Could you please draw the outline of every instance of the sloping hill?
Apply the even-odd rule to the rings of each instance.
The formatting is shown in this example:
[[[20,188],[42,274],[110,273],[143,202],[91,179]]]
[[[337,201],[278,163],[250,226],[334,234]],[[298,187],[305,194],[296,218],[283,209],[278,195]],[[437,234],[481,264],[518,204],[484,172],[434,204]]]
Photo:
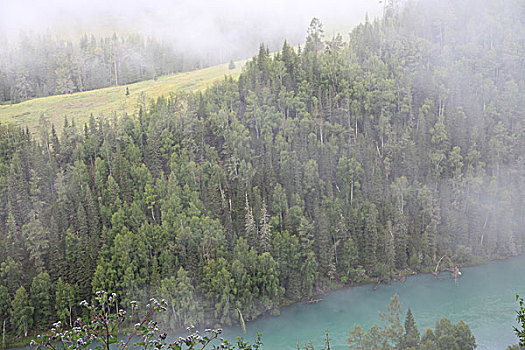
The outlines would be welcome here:
[[[79,124],[85,122],[91,113],[96,116],[101,114],[108,115],[114,112],[119,113],[133,113],[141,99],[149,99],[167,95],[178,90],[193,91],[202,90],[215,81],[222,79],[226,76],[238,77],[246,60],[235,62],[236,68],[231,71],[226,64],[210,67],[195,71],[160,77],[156,80],[145,81],[127,85],[111,87],[66,95],[59,95],[33,99],[14,105],[0,105],[0,123],[10,123],[22,126],[27,126],[35,133],[41,116],[58,126],[61,125],[65,116]],[[129,88],[129,95],[126,97],[126,87]]]

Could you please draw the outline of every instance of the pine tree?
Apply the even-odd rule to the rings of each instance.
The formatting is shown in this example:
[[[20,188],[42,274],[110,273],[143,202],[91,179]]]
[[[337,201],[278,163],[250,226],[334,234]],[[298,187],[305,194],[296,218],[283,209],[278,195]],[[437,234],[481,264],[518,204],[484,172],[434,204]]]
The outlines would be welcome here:
[[[65,282],[63,282],[62,278],[59,278],[56,285],[55,300],[55,309],[57,318],[65,324],[69,324],[72,328],[73,310],[74,306],[78,303],[78,292],[76,286],[73,286]]]
[[[260,229],[260,233],[259,237],[260,241],[260,247],[262,252],[268,252],[271,246],[272,236],[271,228],[269,224],[269,216],[267,210],[266,204],[263,200],[263,204],[261,210]]]
[[[14,295],[17,289],[21,286],[22,278],[22,274],[20,266],[14,259],[8,256],[6,260],[0,264],[0,280],[3,285],[7,287],[10,295]]]
[[[385,255],[386,263],[389,268],[389,272],[390,276],[391,276],[395,267],[395,240],[392,225],[390,221],[387,221],[386,229],[385,234]]]
[[[4,285],[0,285],[0,322],[0,327],[2,327],[2,348],[5,349],[6,335],[6,329],[9,319],[10,315],[11,303],[11,297],[8,290]]]
[[[166,299],[171,310],[167,313],[163,315],[164,322],[173,330],[182,328],[186,326],[198,324],[204,319],[204,315],[202,307],[195,294],[194,288],[189,277],[187,272],[181,267],[177,273],[176,277],[167,278],[162,280],[159,292],[160,296]]]
[[[34,211],[31,211],[28,215],[30,218],[29,222],[22,227],[22,232],[31,261],[37,272],[43,272],[45,268],[45,258],[47,255],[49,248],[48,234],[42,225],[39,219]]]
[[[77,89],[73,81],[71,71],[71,63],[64,56],[60,61],[55,71],[56,79],[56,94],[67,94],[71,93]]]
[[[46,272],[42,272],[33,279],[31,286],[31,304],[34,309],[34,325],[43,329],[50,323],[52,315],[52,285],[50,277]]]
[[[350,337],[346,339],[352,349],[397,349],[402,340],[403,332],[403,327],[400,320],[400,316],[402,312],[398,296],[396,293],[391,299],[386,311],[378,313],[382,322],[382,326],[375,324],[366,332],[364,330],[360,325],[356,324],[353,330],[350,331]]]
[[[101,235],[100,232],[101,228],[100,221],[100,217],[97,203],[94,198],[88,185],[86,187],[85,199],[86,213],[86,219],[88,223],[88,234],[86,238],[86,254],[87,256],[85,270],[87,275],[92,276],[96,267],[96,263],[98,256]]]
[[[365,219],[364,228],[364,238],[365,242],[364,247],[364,266],[366,269],[368,274],[370,275],[374,273],[377,260],[377,225],[378,213],[375,204],[371,203],[366,203],[367,205],[364,210]]]
[[[22,285],[16,292],[12,301],[11,310],[11,322],[14,327],[17,334],[26,337],[30,328],[32,327],[33,323],[33,315],[34,309],[31,304],[31,300],[25,288]]]
[[[250,206],[247,195],[246,194],[245,214],[245,218],[244,231],[247,239],[251,246],[255,246],[258,237],[257,233],[257,229],[254,218],[252,209]]]
[[[313,294],[315,284],[318,278],[318,263],[315,256],[315,252],[308,252],[306,257],[300,269],[300,273],[302,277],[303,283],[302,290],[304,295],[310,298]]]
[[[330,224],[329,209],[327,203],[322,206],[316,208],[315,212],[316,216],[315,245],[315,251],[317,256],[317,260],[319,264],[319,271],[321,276],[331,279],[334,277],[332,269],[333,257],[333,251],[331,243]]]
[[[305,47],[305,52],[307,53],[312,52],[316,53],[323,49],[323,45],[322,41],[324,33],[323,26],[320,20],[316,18],[313,18],[310,23],[309,27],[307,31],[307,37]]]
[[[10,171],[8,178],[8,194],[9,212],[12,216],[14,220],[14,225],[13,229],[16,234],[20,235],[20,231],[31,208],[29,189],[29,186],[23,165],[23,158],[17,153],[12,156]]]
[[[49,228],[48,232],[49,236],[49,252],[47,265],[47,269],[53,281],[56,281],[58,278],[67,276],[65,256],[66,251],[65,246],[65,241],[62,236],[59,232],[59,227],[55,218],[55,212],[53,212],[51,217],[49,220]]]
[[[73,235],[76,242],[76,246],[74,254],[76,254],[77,260],[73,262],[72,269],[70,272],[74,278],[80,289],[80,295],[86,297],[90,294],[91,288],[91,278],[94,268],[92,268],[93,262],[96,258],[96,257],[91,249],[91,243],[90,226],[84,205],[79,202],[76,214],[76,222],[75,229],[76,231]]]
[[[420,334],[419,332],[413,316],[410,308],[409,308],[406,315],[404,326],[405,332],[402,339],[400,346],[401,349],[411,349],[411,350],[419,348],[420,338]]]

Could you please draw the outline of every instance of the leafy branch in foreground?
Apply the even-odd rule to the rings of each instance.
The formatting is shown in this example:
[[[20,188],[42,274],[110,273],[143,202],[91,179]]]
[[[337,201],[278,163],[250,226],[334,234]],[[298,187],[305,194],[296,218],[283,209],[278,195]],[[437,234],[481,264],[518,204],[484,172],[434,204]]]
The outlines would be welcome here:
[[[153,320],[153,315],[160,312],[166,311],[167,305],[165,300],[158,301],[152,298],[146,306],[146,314],[135,323],[138,309],[136,301],[131,301],[131,313],[118,308],[116,294],[99,291],[95,297],[95,301],[91,304],[82,300],[81,305],[89,311],[89,317],[87,323],[79,317],[75,322],[73,328],[67,329],[61,321],[54,324],[50,334],[37,337],[37,341],[32,343],[36,350],[45,349],[64,349],[68,350],[77,349],[94,349],[103,350],[116,349],[112,344],[117,344],[117,349],[122,350],[127,349],[132,342],[138,340],[134,345],[145,350],[152,349],[160,350],[165,349],[176,350],[207,349],[248,350],[258,350],[262,346],[261,334],[258,334],[255,344],[251,345],[239,336],[233,344],[220,336],[222,329],[206,329],[204,335],[200,335],[198,331],[193,331],[193,326],[186,328],[192,333],[186,337],[180,337],[171,343],[167,342],[167,334],[161,331],[156,321]],[[129,328],[125,323],[129,321]]]
[[[515,332],[519,339],[519,346],[524,348],[525,344],[525,302],[523,298],[522,297],[521,299],[519,295],[516,295],[516,300],[518,301],[519,305],[519,310],[516,311],[517,315],[516,319],[518,320],[519,326],[518,327],[514,327]]]

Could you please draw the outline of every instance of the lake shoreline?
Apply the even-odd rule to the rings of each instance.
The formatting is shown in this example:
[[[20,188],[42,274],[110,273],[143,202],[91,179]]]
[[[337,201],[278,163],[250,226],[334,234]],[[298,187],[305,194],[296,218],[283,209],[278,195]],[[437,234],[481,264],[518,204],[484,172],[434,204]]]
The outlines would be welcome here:
[[[513,330],[516,306],[515,295],[525,293],[525,271],[522,267],[525,263],[525,253],[510,258],[470,262],[462,264],[463,276],[454,284],[454,278],[443,275],[444,279],[437,279],[430,273],[416,273],[404,283],[393,283],[380,287],[375,291],[366,282],[358,286],[344,287],[316,294],[316,298],[325,298],[321,303],[308,305],[304,300],[281,309],[281,314],[277,317],[272,317],[269,313],[247,323],[248,333],[244,335],[239,327],[227,327],[225,337],[232,338],[243,336],[249,340],[258,332],[263,333],[263,342],[271,349],[293,350],[297,341],[304,342],[314,341],[315,348],[322,347],[325,331],[330,329],[330,336],[334,343],[333,350],[346,349],[348,332],[356,323],[367,329],[380,321],[376,312],[384,310],[393,294],[398,294],[404,310],[411,308],[421,334],[427,328],[433,328],[436,322],[444,316],[454,323],[462,320],[470,326],[481,350],[487,350],[506,347],[517,342]],[[298,322],[303,325],[297,329]]]
[[[396,282],[405,283],[398,279],[392,279],[388,282],[377,282],[377,278],[366,278],[364,281],[350,284],[351,285],[345,284],[339,287],[329,289],[313,295],[311,299],[292,302],[281,305],[280,309],[285,307],[303,303],[308,304],[308,301],[312,299],[318,299],[321,297],[337,291],[370,285],[376,285],[378,289],[382,285],[389,285]],[[473,259],[463,264],[458,264],[459,269],[460,268],[480,266],[486,264],[497,261],[503,261],[519,257],[525,254],[524,253],[514,256],[491,259]],[[401,276],[405,278],[413,277],[423,275],[434,275],[434,269],[428,267],[421,270],[423,271],[418,272],[408,269],[403,272],[410,272],[402,275],[398,274],[397,276]],[[258,318],[248,321],[251,322]],[[442,270],[438,275],[443,272]]]
[[[372,286],[377,283],[376,279],[370,279],[350,285],[343,285],[339,287],[325,290],[312,296],[312,299],[326,297],[336,292],[344,290],[350,290],[369,285]],[[522,254],[505,258],[485,259],[474,259],[466,263],[460,265],[460,268],[475,267],[495,262],[506,261],[522,257],[525,253]],[[36,335],[44,333],[43,332],[24,338],[6,339],[6,349],[19,349],[24,348],[30,345],[31,341],[36,339]],[[420,272],[411,271],[414,273],[402,275],[407,278],[428,275],[433,275],[433,270],[429,267]],[[284,308],[303,304],[307,306],[309,299],[292,302],[282,304],[279,308],[279,315]],[[270,318],[279,317],[272,315],[269,311],[253,319],[246,322],[248,324],[264,318]],[[393,279],[388,283],[382,282],[379,284],[391,285],[397,282],[404,283],[397,279]],[[173,331],[173,333],[183,333],[185,330],[179,330],[177,331]],[[239,325],[229,326],[228,328],[233,328]],[[379,291],[381,286],[377,286]],[[406,273],[409,270],[405,270]],[[324,301],[323,299],[320,303]]]

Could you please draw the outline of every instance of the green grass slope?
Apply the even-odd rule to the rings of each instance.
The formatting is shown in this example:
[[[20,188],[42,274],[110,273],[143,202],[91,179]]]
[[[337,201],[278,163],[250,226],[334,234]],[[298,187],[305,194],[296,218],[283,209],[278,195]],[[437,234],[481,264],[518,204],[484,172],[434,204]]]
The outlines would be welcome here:
[[[101,89],[64,95],[59,95],[33,99],[12,105],[0,105],[0,123],[8,123],[20,126],[28,126],[32,132],[36,132],[41,116],[58,126],[62,125],[64,117],[75,121],[78,125],[87,121],[91,113],[96,116],[101,115],[111,115],[114,111],[118,114],[135,112],[140,101],[146,97],[147,100],[161,96],[168,96],[171,92],[180,91],[196,91],[203,90],[215,81],[222,79],[226,76],[238,77],[246,61],[237,61],[235,69],[230,70],[226,64],[206,68],[199,70],[160,77],[156,80],[150,80],[127,85],[110,87]],[[129,87],[129,96],[126,96],[126,87]]]

